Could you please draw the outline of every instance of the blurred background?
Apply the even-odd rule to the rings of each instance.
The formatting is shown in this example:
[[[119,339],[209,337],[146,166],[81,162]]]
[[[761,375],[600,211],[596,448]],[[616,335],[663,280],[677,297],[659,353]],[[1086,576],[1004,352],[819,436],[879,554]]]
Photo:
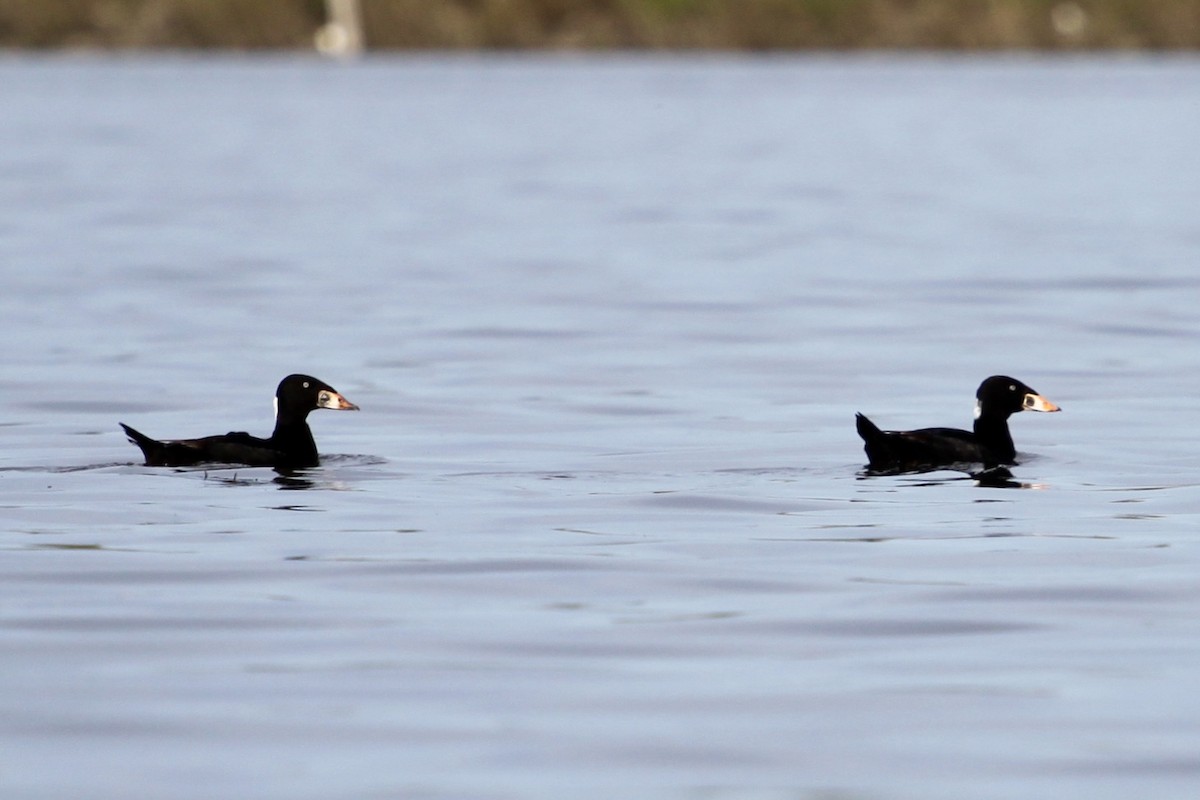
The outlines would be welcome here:
[[[1200,3],[1195,0],[438,0],[33,0],[0,0],[0,46],[11,48],[173,48],[290,49],[319,47],[336,52],[357,52],[361,47],[391,49],[547,48],[551,49],[674,48],[754,50],[810,48],[819,49],[1194,49],[1200,42]]]

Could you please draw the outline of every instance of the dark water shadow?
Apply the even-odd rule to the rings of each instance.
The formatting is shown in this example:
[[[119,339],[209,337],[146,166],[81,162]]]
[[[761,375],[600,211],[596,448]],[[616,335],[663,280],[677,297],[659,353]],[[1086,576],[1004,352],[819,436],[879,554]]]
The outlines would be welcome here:
[[[859,638],[919,638],[973,636],[1017,633],[1040,630],[1047,627],[1036,623],[982,618],[924,618],[920,619],[885,617],[870,618],[822,619],[773,621],[741,626],[743,631],[753,630],[758,633],[769,632],[782,636],[811,636]]]
[[[27,473],[66,474],[78,472],[103,470],[121,467],[140,466],[134,462],[122,461],[83,465],[54,466],[42,465],[31,465],[0,467],[0,473],[8,472]]]
[[[768,478],[777,477],[783,479],[793,479],[815,475],[832,474],[827,468],[805,467],[790,466],[745,467],[723,468],[712,470],[713,474]]]
[[[750,537],[754,541],[847,544],[883,544],[896,541],[942,541],[984,539],[1058,539],[1104,541],[1118,540],[1117,536],[1101,534],[1051,534],[1040,532],[989,532],[962,534],[947,534],[836,536],[784,536]],[[823,526],[814,530],[837,529],[839,526]],[[863,525],[858,527],[862,528],[879,527]],[[840,526],[850,528],[855,526]]]
[[[362,454],[335,454],[322,456],[320,465],[312,468],[292,469],[213,463],[182,467],[151,467],[138,462],[126,461],[64,466],[28,465],[0,467],[0,472],[35,474],[68,474],[93,471],[105,471],[117,469],[170,475],[199,476],[204,482],[216,485],[235,487],[274,485],[281,490],[323,489],[344,489],[353,481],[347,471],[360,467],[376,467],[388,463],[384,457]]]
[[[973,469],[971,465],[950,465],[925,469],[901,470],[896,469],[878,470],[865,467],[856,474],[857,480],[868,480],[889,477],[902,477],[901,483],[911,486],[922,487],[942,486],[963,481],[972,481],[978,486],[984,488],[1023,489],[1047,489],[1050,485],[1043,483],[1018,481],[1007,467],[995,467],[984,469]],[[902,480],[907,476],[923,476],[939,472],[962,473],[949,475],[939,478],[923,478],[915,480]]]

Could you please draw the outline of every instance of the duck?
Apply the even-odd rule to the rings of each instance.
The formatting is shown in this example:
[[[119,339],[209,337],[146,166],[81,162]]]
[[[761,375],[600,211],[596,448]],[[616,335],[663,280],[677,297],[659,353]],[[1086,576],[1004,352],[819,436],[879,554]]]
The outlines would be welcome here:
[[[360,409],[326,383],[308,375],[291,374],[281,380],[275,394],[275,427],[270,437],[265,439],[252,436],[244,431],[191,439],[155,440],[123,423],[119,423],[130,441],[141,449],[147,466],[187,466],[205,463],[218,463],[253,466],[268,466],[288,469],[314,467],[320,463],[314,439],[307,423],[308,414],[315,409],[354,410]]]
[[[1008,426],[1009,416],[1022,411],[1059,412],[1060,407],[1024,383],[1009,376],[995,375],[983,380],[976,393],[973,431],[950,428],[929,428],[907,431],[883,431],[862,413],[856,413],[856,427],[869,461],[867,471],[875,473],[917,472],[980,462],[986,470],[999,469],[1016,464],[1016,451]]]

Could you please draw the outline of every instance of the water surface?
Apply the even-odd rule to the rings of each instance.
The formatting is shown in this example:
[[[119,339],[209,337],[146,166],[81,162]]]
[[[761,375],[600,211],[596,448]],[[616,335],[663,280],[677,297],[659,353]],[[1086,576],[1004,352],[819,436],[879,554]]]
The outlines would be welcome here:
[[[1200,64],[1193,59],[861,58],[407,58],[338,65],[293,58],[11,58],[0,63],[0,260],[4,446],[0,459],[0,737],[5,798],[613,798],[959,798],[1192,796],[1200,784],[1200,605],[1196,420],[1200,182],[1191,166],[1200,132]],[[975,386],[990,373],[1014,374],[1065,409],[1012,420],[1022,462],[1011,487],[982,486],[957,473],[863,479],[852,413],[862,410],[886,428],[969,424]],[[323,466],[293,477],[253,468],[144,468],[116,422],[162,437],[269,430],[273,386],[294,370],[318,375],[362,407],[360,413],[312,415]]]

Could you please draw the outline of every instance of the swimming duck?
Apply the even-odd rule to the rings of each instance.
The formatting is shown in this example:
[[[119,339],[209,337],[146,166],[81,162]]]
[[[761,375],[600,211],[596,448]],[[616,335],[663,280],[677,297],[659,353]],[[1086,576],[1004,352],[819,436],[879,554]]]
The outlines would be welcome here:
[[[1023,383],[1009,376],[992,376],[983,381],[977,390],[973,432],[949,428],[929,428],[910,431],[883,431],[861,413],[856,414],[856,429],[865,443],[864,449],[869,460],[868,469],[873,472],[895,472],[920,471],[966,463],[982,463],[986,469],[1015,463],[1016,452],[1008,426],[1008,417],[1021,411],[1057,412],[1061,408]]]
[[[359,410],[356,406],[326,383],[307,375],[294,374],[286,377],[279,384],[274,398],[276,415],[274,431],[268,439],[254,437],[245,432],[236,432],[194,439],[170,440],[155,440],[120,422],[130,441],[142,449],[147,466],[183,466],[209,462],[290,468],[315,467],[319,462],[316,446],[306,420],[309,413],[319,408],[339,410]]]

